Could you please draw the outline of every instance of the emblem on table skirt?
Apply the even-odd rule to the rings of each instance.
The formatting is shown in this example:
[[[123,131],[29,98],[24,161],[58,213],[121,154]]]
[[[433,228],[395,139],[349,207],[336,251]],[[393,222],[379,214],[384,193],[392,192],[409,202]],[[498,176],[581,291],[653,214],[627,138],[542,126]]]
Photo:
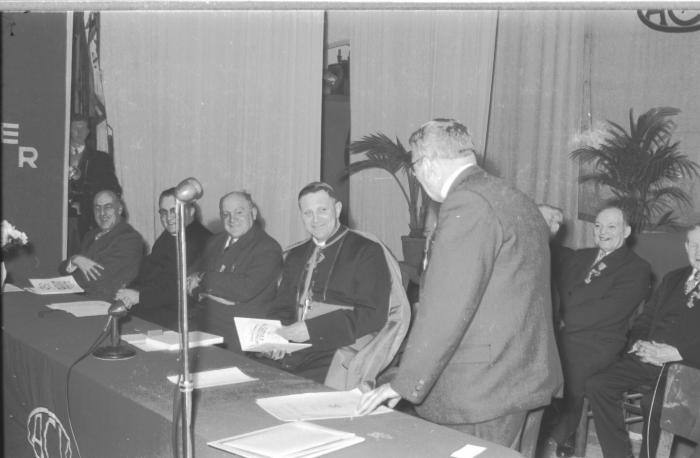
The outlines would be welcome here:
[[[72,440],[63,426],[59,418],[51,411],[43,407],[38,407],[31,411],[27,420],[27,438],[36,458],[72,458],[73,454],[72,449]]]

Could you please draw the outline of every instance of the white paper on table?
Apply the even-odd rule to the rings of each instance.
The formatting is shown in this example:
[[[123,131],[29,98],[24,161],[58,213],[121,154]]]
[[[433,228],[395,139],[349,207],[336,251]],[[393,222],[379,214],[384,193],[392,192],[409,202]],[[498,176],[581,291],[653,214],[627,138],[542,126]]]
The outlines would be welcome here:
[[[247,458],[314,458],[361,442],[365,439],[352,433],[337,430],[306,422],[294,422],[275,426],[207,443],[211,446]]]
[[[194,389],[198,389],[212,387],[241,383],[258,380],[245,374],[238,367],[229,367],[220,369],[197,372],[191,374]],[[178,375],[166,376],[171,383],[178,383]]]
[[[25,289],[28,291],[39,295],[56,294],[61,294],[80,293],[85,292],[75,280],[74,276],[66,276],[42,279],[29,279],[29,281],[33,286]]]
[[[21,292],[25,290],[23,289],[10,283],[6,283],[3,287],[2,292]]]
[[[140,333],[136,334],[128,334],[120,336],[123,340],[143,351],[149,352],[154,351],[171,351],[180,349],[180,333],[173,331],[168,331],[155,333],[151,331],[147,334]],[[221,336],[199,331],[190,331],[189,336],[188,347],[193,348],[203,346],[210,346],[222,343],[225,339]]]
[[[104,301],[92,301],[79,301],[47,304],[47,307],[51,309],[64,311],[77,317],[98,316],[107,315],[111,303]]]
[[[347,391],[342,391],[307,393],[256,399],[256,403],[270,414],[282,421],[316,420],[338,418],[348,418],[357,416],[356,411],[362,395],[359,388]],[[387,406],[380,406],[369,415],[381,414],[392,412]]]
[[[238,335],[242,351],[261,352],[268,352],[274,350],[284,350],[290,353],[299,350],[310,347],[312,344],[298,343],[290,342],[274,331],[282,327],[280,320],[257,319],[253,318],[234,317],[234,321]]]
[[[456,458],[473,458],[481,453],[487,449],[484,447],[468,444],[451,454],[450,456]]]

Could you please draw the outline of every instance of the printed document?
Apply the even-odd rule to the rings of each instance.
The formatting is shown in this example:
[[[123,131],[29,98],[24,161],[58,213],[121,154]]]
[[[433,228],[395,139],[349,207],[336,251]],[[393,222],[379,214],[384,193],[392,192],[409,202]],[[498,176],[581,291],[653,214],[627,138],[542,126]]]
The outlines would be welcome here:
[[[256,403],[262,408],[275,417],[283,421],[315,420],[356,417],[356,409],[359,404],[362,394],[358,388],[350,391],[342,391],[307,393],[257,399]],[[370,415],[392,412],[387,406],[381,406],[373,411]]]
[[[173,331],[150,331],[146,334],[140,333],[122,335],[121,339],[145,352],[171,350],[180,350],[180,333]],[[223,337],[205,332],[197,331],[190,331],[188,345],[191,348],[202,346],[210,346],[223,343]]]
[[[312,344],[298,343],[290,342],[274,331],[282,327],[280,320],[274,320],[234,317],[235,326],[238,334],[242,351],[259,352],[266,352],[274,350],[284,350],[290,353],[301,349],[310,347]]]
[[[61,277],[43,279],[29,279],[29,281],[33,286],[26,289],[26,290],[39,295],[60,294],[81,293],[85,291],[80,287],[72,276],[63,276]]]

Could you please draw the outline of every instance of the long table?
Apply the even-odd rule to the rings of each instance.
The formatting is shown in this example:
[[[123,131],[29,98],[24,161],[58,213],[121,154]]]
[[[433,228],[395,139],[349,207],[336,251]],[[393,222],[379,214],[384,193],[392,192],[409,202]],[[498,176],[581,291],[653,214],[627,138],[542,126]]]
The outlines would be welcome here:
[[[171,441],[173,394],[176,387],[165,378],[179,371],[176,352],[137,352],[136,357],[121,361],[105,361],[89,356],[74,367],[69,382],[70,424],[66,405],[66,374],[68,367],[86,351],[101,332],[106,322],[105,316],[78,318],[63,312],[51,311],[45,305],[51,303],[84,300],[81,296],[38,296],[23,291],[2,294],[3,388],[5,434],[10,424],[20,428],[26,436],[26,448],[17,457],[78,457],[77,444],[81,458],[172,457]],[[197,390],[193,394],[194,457],[225,457],[231,455],[208,446],[207,442],[282,423],[257,406],[254,399],[271,396],[331,390],[324,386],[259,363],[247,357],[215,347],[191,349],[191,371],[198,371],[235,366],[259,381]],[[365,438],[364,442],[329,455],[335,457],[447,457],[468,443],[488,448],[478,456],[507,458],[522,456],[510,449],[398,412],[357,418],[314,421],[325,426],[355,433]],[[122,325],[122,332],[145,332],[159,327],[134,317]]]

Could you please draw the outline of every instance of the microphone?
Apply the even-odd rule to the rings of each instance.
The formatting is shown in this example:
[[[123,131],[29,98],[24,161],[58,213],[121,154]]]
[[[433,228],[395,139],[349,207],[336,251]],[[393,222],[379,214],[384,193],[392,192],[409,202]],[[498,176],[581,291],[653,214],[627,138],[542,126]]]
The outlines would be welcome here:
[[[178,200],[184,203],[199,199],[203,194],[203,190],[202,186],[198,180],[193,177],[191,177],[184,180],[178,184],[175,191],[175,195]]]
[[[122,300],[116,300],[110,307],[108,310],[108,313],[110,316],[119,317],[123,316],[127,314],[129,310],[126,305]]]

